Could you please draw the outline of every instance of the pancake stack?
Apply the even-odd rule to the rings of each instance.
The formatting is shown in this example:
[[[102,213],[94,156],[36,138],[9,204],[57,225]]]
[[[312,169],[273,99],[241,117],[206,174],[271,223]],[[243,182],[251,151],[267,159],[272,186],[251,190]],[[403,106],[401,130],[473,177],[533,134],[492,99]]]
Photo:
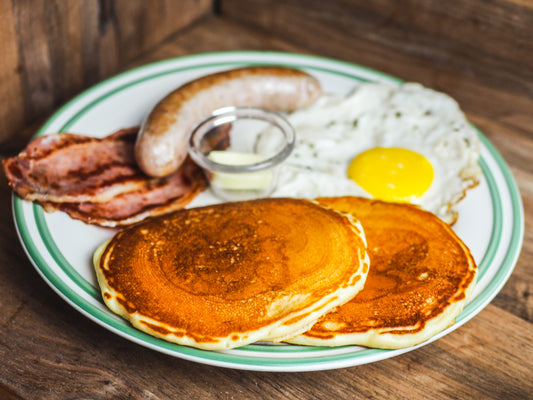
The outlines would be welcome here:
[[[363,230],[357,219],[307,200],[285,199],[263,199],[251,201],[228,203],[183,210],[166,216],[149,219],[121,231],[96,251],[94,260],[97,276],[105,303],[111,310],[127,319],[138,329],[172,342],[209,350],[229,349],[262,340],[282,341],[308,330],[318,318],[350,300],[362,289],[368,272],[369,262]]]
[[[138,329],[172,342],[209,350],[228,349],[259,341],[287,342],[300,345],[315,346],[358,345],[388,349],[412,346],[427,340],[452,324],[472,294],[477,268],[469,250],[448,225],[432,214],[412,205],[389,203],[354,197],[336,197],[311,200],[281,198],[229,203],[184,210],[165,216],[147,220],[119,232],[95,253],[95,267],[104,301],[111,310],[127,319]]]

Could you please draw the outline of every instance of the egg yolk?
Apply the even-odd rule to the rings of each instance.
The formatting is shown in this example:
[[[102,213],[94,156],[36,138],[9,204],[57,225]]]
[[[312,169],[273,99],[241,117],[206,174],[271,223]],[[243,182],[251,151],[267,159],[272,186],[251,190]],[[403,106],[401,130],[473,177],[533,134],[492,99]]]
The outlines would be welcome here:
[[[386,148],[376,147],[361,153],[353,159],[348,168],[348,177],[353,180],[376,199],[394,202],[409,202],[425,193],[431,185],[433,178],[433,169],[431,164],[425,157],[418,153],[410,150],[399,148]]]

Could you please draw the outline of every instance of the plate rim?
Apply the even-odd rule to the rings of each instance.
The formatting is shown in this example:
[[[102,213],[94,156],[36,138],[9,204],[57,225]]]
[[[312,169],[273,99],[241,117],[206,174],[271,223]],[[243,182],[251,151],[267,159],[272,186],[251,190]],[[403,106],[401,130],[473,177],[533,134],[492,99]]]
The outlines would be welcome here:
[[[431,340],[410,348],[397,350],[368,349],[362,350],[370,354],[364,362],[353,362],[360,353],[349,353],[333,356],[323,356],[319,355],[286,361],[290,358],[250,357],[241,356],[225,352],[211,352],[170,343],[139,331],[117,316],[111,315],[106,310],[89,303],[72,290],[65,281],[61,280],[40,254],[26,226],[25,214],[23,207],[25,201],[13,195],[12,200],[12,208],[17,232],[25,251],[33,265],[49,286],[73,307],[93,321],[120,336],[149,348],[180,358],[211,365],[233,368],[267,371],[304,371],[340,368],[378,361],[410,351],[427,344],[457,328],[479,313],[500,291],[513,271],[522,246],[524,231],[524,215],[521,197],[512,173],[501,155],[480,130],[475,128],[483,145],[498,167],[508,192],[512,216],[512,230],[506,253],[497,272],[488,285],[475,299],[467,305],[453,326],[445,330]],[[280,57],[298,60],[304,63],[309,60],[330,65],[339,65],[352,70],[363,71],[367,74],[397,83],[403,83],[400,79],[373,69],[348,62],[319,56],[280,52],[232,51],[203,53],[167,59],[140,66],[113,76],[85,90],[57,110],[43,125],[34,137],[45,134],[47,129],[62,115],[77,103],[96,91],[139,73],[149,73],[152,69],[162,68],[185,61],[192,62],[190,68],[206,68],[205,64],[194,64],[194,62],[207,58],[237,58],[233,61],[220,61],[219,65],[227,66],[238,63],[251,64],[238,58],[272,57]],[[33,215],[40,233],[44,225],[38,223],[40,219],[44,219],[42,207],[32,204]],[[322,349],[327,353],[331,348],[320,348],[304,351],[308,353],[320,353]],[[76,303],[75,299],[82,300],[92,313]],[[273,60],[267,63],[278,65],[287,63]],[[66,286],[72,294],[65,293],[60,286]],[[320,69],[306,64],[299,68]],[[242,349],[253,348],[261,345],[249,345]],[[108,95],[118,92],[118,89],[113,89]],[[265,65],[265,61],[252,63]],[[63,285],[57,285],[57,280],[61,281]],[[120,320],[120,327],[115,324]],[[484,173],[489,170],[486,166]]]

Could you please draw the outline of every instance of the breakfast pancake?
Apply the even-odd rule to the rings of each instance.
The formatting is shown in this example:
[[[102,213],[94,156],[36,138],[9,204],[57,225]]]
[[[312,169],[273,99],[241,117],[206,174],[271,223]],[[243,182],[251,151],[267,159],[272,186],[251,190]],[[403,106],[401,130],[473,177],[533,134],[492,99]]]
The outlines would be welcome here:
[[[364,289],[349,302],[323,317],[308,331],[289,341],[293,343],[307,345],[335,346],[352,344],[380,348],[402,348],[412,346],[427,340],[453,323],[474,289],[477,267],[469,250],[448,225],[432,214],[412,205],[391,203],[354,197],[318,198],[319,202],[340,211],[354,214],[361,222],[365,230],[371,265]]]
[[[282,341],[305,331],[321,316],[351,299],[363,286],[370,266],[363,229],[357,219],[309,200],[279,198],[226,203],[182,210],[165,216],[149,219],[122,230],[95,252],[94,260],[96,273],[104,301],[111,310],[127,319],[137,328],[155,336],[184,345],[213,350],[232,348],[261,340]]]

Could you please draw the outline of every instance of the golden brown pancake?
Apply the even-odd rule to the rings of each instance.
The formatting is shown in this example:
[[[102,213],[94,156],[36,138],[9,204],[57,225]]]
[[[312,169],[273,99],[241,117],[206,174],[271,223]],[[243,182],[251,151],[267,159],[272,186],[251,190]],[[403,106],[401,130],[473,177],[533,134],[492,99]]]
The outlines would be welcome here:
[[[111,310],[127,319],[137,328],[158,337],[181,344],[206,349],[226,349],[261,340],[281,341],[305,331],[321,316],[349,300],[363,287],[369,267],[363,230],[357,220],[308,200],[286,199],[262,199],[252,201],[227,203],[183,210],[166,216],[149,219],[119,232],[95,253],[95,269],[105,303]]]
[[[395,204],[354,197],[317,199],[321,203],[340,211],[354,214],[361,222],[365,230],[371,265],[364,289],[349,302],[323,317],[308,331],[289,341],[293,343],[307,345],[335,346],[351,344],[388,349],[409,347],[425,341],[454,323],[474,287],[477,268],[469,250],[448,225],[432,214],[409,204]]]

